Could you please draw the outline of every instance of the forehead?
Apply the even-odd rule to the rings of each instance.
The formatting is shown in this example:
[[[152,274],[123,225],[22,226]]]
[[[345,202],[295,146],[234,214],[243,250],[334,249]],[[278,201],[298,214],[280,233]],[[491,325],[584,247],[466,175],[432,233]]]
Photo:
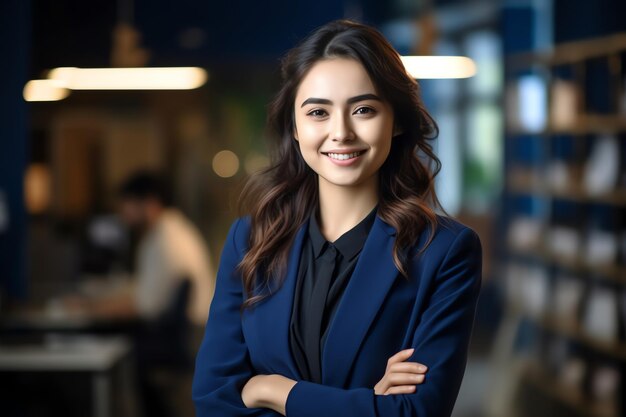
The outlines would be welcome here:
[[[345,58],[331,58],[318,61],[314,64],[301,81],[296,96],[296,106],[299,107],[302,101],[310,97],[327,98],[333,100],[340,100],[366,93],[376,93],[376,89],[371,79],[362,64],[356,60]]]

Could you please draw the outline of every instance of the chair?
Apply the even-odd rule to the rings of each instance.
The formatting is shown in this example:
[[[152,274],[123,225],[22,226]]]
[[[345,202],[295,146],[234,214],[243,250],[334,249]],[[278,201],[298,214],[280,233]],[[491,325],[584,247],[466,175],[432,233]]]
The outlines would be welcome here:
[[[170,300],[168,308],[155,319],[142,322],[135,335],[136,362],[138,367],[138,377],[142,398],[143,415],[154,417],[170,417],[178,415],[177,399],[178,392],[193,369],[193,356],[190,350],[190,339],[191,325],[186,313],[191,291],[191,279],[185,278],[179,280]]]
[[[191,280],[186,277],[179,280],[170,300],[169,306],[156,319],[145,321],[141,324],[136,336],[136,342],[138,354],[138,361],[140,366],[144,365],[149,368],[158,367],[166,367],[175,370],[186,370],[191,367],[193,360],[189,347],[191,325],[186,313],[191,291]]]

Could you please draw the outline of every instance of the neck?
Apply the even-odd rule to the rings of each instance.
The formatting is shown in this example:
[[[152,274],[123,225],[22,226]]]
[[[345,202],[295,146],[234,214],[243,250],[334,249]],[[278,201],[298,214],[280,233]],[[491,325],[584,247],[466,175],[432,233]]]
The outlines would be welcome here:
[[[152,230],[156,226],[160,219],[164,211],[164,208],[157,206],[150,206],[146,211],[146,230]]]
[[[354,186],[338,186],[330,183],[320,177],[319,180],[319,219],[321,231],[324,236],[328,241],[333,242],[346,232],[355,226],[367,216],[376,205],[379,199],[378,194],[378,175],[374,175],[364,183]]]

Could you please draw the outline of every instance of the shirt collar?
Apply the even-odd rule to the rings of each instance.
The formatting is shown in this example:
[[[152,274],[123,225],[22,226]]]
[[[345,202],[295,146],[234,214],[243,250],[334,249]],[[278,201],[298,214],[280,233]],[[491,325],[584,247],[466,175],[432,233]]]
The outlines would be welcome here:
[[[351,229],[339,237],[336,241],[332,243],[345,259],[350,259],[360,252],[363,247],[376,216],[378,204],[363,220]],[[322,234],[317,219],[317,210],[314,210],[310,217],[309,228],[308,227],[309,237],[313,246],[315,258],[319,257],[330,243],[325,238]]]

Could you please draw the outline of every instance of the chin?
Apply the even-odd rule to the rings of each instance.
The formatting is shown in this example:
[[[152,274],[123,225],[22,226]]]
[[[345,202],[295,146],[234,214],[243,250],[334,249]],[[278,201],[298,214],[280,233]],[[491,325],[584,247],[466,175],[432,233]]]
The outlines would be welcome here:
[[[329,176],[320,175],[321,179],[327,183],[335,186],[352,187],[357,186],[363,184],[367,180],[359,176],[335,176],[327,175]]]

